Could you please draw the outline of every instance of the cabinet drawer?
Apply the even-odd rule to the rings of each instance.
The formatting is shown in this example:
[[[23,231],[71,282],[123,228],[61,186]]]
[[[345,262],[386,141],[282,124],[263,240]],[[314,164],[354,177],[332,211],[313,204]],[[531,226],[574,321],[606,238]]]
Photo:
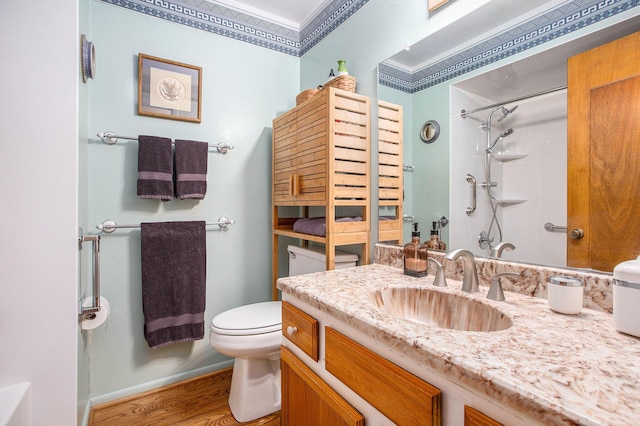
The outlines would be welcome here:
[[[441,405],[441,391],[433,386],[332,329],[325,326],[325,360],[326,370],[332,374],[396,424],[401,425],[426,425],[437,426],[442,424]]]
[[[290,340],[311,358],[317,362],[319,358],[318,349],[318,341],[319,325],[317,320],[289,303],[283,301],[282,306],[282,332],[283,336]]]

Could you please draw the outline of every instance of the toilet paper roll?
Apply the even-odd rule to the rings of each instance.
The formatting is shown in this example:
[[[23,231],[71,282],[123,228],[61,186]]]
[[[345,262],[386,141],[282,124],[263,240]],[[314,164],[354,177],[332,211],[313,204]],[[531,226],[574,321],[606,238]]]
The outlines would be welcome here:
[[[109,302],[102,296],[100,298],[100,311],[96,313],[94,319],[86,319],[81,321],[81,328],[84,330],[89,330],[94,329],[100,326],[105,323],[108,318],[110,310]],[[93,306],[93,298],[84,298],[83,301],[83,307],[88,307]]]

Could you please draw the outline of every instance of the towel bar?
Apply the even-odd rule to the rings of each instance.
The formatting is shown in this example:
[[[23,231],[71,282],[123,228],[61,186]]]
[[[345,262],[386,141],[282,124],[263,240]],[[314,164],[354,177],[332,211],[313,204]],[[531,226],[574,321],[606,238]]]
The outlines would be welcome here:
[[[555,225],[552,223],[547,223],[544,225],[544,229],[548,232],[566,232],[567,230],[567,226],[559,226]]]
[[[95,227],[99,230],[107,233],[111,233],[120,228],[140,228],[140,225],[118,225],[115,221],[111,220],[105,220],[100,224]],[[216,222],[207,222],[206,225],[209,226],[214,225],[218,225],[222,229],[226,229],[230,225],[235,224],[235,220],[232,220],[224,216],[220,216]]]
[[[78,316],[80,321],[87,319],[91,319],[95,317],[95,313],[100,311],[100,248],[100,235],[84,235],[81,227],[79,230],[80,235],[78,239],[79,247],[81,251],[83,242],[92,241],[92,292],[93,302],[92,306],[86,307],[82,306],[82,299],[79,303],[79,312]]]
[[[139,139],[136,137],[117,135],[113,132],[108,131],[106,132],[102,132],[97,134],[98,137],[101,138],[104,143],[110,145],[117,143],[119,137],[120,139],[135,140]],[[222,142],[215,144],[209,144],[209,148],[216,148],[219,153],[225,154],[229,150],[234,149],[234,146]]]

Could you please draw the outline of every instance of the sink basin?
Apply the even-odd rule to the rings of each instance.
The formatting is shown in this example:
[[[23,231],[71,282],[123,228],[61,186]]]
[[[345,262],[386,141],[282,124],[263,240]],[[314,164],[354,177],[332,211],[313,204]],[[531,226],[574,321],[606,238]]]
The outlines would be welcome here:
[[[379,309],[393,316],[416,322],[448,329],[467,331],[486,332],[505,330],[513,325],[512,320],[498,309],[481,301],[455,294],[448,293],[425,288],[390,287],[373,292],[370,299]]]

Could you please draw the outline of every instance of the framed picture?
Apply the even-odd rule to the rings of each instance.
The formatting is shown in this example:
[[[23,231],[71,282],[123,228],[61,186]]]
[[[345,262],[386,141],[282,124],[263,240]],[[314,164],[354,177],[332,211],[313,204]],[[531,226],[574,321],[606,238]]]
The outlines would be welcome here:
[[[146,116],[199,123],[201,122],[201,104],[202,68],[195,66],[146,55],[140,53],[138,60],[138,114]]]
[[[429,12],[433,11],[442,6],[450,0],[428,0],[428,8]]]

